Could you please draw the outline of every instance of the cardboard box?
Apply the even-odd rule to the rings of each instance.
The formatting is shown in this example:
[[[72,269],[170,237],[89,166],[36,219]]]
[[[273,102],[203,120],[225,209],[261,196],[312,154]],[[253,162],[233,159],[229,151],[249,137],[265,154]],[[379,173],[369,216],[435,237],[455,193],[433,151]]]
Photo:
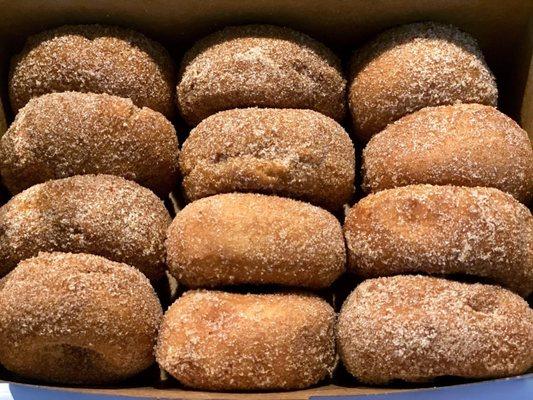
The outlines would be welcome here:
[[[300,30],[325,43],[346,60],[351,51],[381,30],[396,25],[415,21],[432,20],[455,24],[478,39],[490,67],[496,75],[500,94],[499,108],[516,120],[533,136],[533,0],[352,0],[257,0],[251,1],[229,0],[152,0],[142,1],[120,0],[64,1],[52,0],[18,1],[0,0],[0,94],[3,107],[0,111],[0,133],[4,132],[8,123],[14,119],[6,95],[7,73],[11,55],[19,51],[28,35],[63,24],[92,23],[116,24],[136,29],[164,44],[179,62],[181,54],[197,39],[227,25],[249,23],[268,23],[287,26]],[[330,383],[310,389],[291,392],[242,394],[199,392],[180,388],[175,382],[164,386],[157,384],[157,372],[151,371],[144,378],[113,388],[91,388],[65,389],[77,392],[164,398],[209,399],[306,399],[312,396],[327,396],[381,393],[415,388],[409,385],[399,388],[382,388],[362,387],[352,380]],[[531,382],[531,375],[524,380]]]

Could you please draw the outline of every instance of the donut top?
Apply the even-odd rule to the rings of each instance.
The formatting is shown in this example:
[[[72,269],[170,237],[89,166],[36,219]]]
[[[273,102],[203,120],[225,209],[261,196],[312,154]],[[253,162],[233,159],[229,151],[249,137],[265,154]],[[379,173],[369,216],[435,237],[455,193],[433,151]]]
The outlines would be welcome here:
[[[340,60],[325,46],[306,35],[288,28],[268,25],[247,25],[227,27],[206,37],[195,44],[184,57],[177,92],[178,103],[185,118],[194,124],[216,112],[225,109],[255,106],[289,108],[312,108],[337,120],[343,117],[345,110],[344,97],[346,82],[343,76]],[[221,104],[214,104],[220,96]]]
[[[260,175],[264,192],[297,197],[331,209],[337,209],[347,202],[352,194],[355,169],[354,147],[346,131],[334,120],[312,110],[253,108],[222,111],[207,118],[194,128],[183,145],[180,161],[181,170],[185,178],[197,170],[211,169],[213,178],[222,181],[219,186],[235,187],[235,181],[239,182],[238,191],[247,188],[247,177],[251,182]],[[188,185],[195,185],[194,179]],[[327,184],[326,189],[319,184]]]
[[[52,92],[74,91],[112,94],[131,99],[139,107],[145,106],[169,116],[173,115],[174,67],[167,51],[158,43],[149,39],[142,34],[129,29],[95,24],[96,25],[67,25],[29,37],[21,53],[13,58],[10,74],[10,97],[12,106],[15,111],[22,107],[33,97]]]
[[[111,261],[99,256],[80,253],[41,253],[36,257],[24,260],[1,281],[0,300],[0,326],[11,336],[10,341],[15,343],[31,335],[64,338],[71,336],[91,338],[99,342],[119,344],[130,337],[131,326],[135,326],[139,333],[149,337],[157,331],[162,317],[162,310],[156,295],[147,278],[136,269],[128,265]],[[128,320],[117,319],[121,309]],[[12,324],[16,325],[16,329],[8,329]]]
[[[343,305],[339,322],[339,333],[365,352],[371,349],[392,348],[394,353],[382,356],[391,358],[383,361],[383,365],[397,365],[403,360],[409,360],[403,367],[407,370],[422,372],[432,376],[431,366],[441,369],[444,362],[451,362],[451,365],[472,364],[475,358],[490,353],[490,366],[496,371],[515,370],[517,357],[516,349],[529,349],[529,354],[519,356],[533,365],[533,311],[524,300],[517,295],[498,286],[479,284],[469,284],[423,276],[396,276],[366,280],[354,290]],[[364,328],[372,329],[375,334],[361,333]],[[384,377],[389,376],[386,368],[381,371]],[[495,333],[495,328],[503,330]],[[484,368],[482,364],[475,368]]]
[[[352,59],[351,74],[353,80],[350,90],[350,101],[357,125],[368,133],[376,133],[385,127],[388,123],[423,107],[458,103],[458,102],[496,105],[498,95],[495,78],[488,68],[476,41],[473,37],[452,26],[431,22],[424,22],[405,25],[387,30],[357,52]],[[363,105],[365,111],[357,111]]]
[[[222,111],[205,119],[195,128],[191,132],[183,147],[183,153],[179,163],[184,173],[189,174],[197,163],[216,163],[216,154],[223,152],[226,158],[251,156],[274,160],[284,158],[287,164],[294,162],[303,162],[307,160],[299,160],[301,149],[315,150],[318,154],[309,154],[309,161],[317,162],[328,155],[321,152],[331,149],[340,149],[344,150],[343,158],[336,161],[345,165],[348,170],[353,169],[353,144],[345,130],[335,121],[317,112],[311,110],[291,109],[247,108]]]
[[[149,190],[133,182],[116,176],[106,175],[80,175],[35,185],[13,197],[9,202],[0,208],[0,228],[2,232],[0,239],[0,258],[4,263],[2,271],[7,267],[12,268],[20,256],[39,249],[52,247],[57,250],[84,251],[88,253],[96,252],[108,258],[126,262],[142,270],[147,275],[155,279],[161,275],[164,263],[164,242],[166,229],[172,220],[162,201]]]
[[[187,292],[170,307],[165,316],[158,347],[162,346],[162,340],[169,342],[165,337],[175,332],[186,332],[187,345],[165,349],[159,348],[158,360],[162,365],[185,369],[185,371],[168,371],[172,373],[187,372],[189,365],[182,360],[191,360],[193,365],[201,365],[207,369],[211,363],[214,369],[206,371],[208,375],[214,376],[220,372],[220,365],[233,361],[236,357],[257,358],[258,365],[282,358],[292,365],[283,365],[284,371],[294,371],[300,368],[309,369],[297,362],[321,362],[320,368],[327,370],[331,376],[335,365],[333,347],[333,326],[336,315],[330,305],[319,297],[314,295],[301,293],[251,294],[239,294],[209,290],[196,290]],[[253,381],[255,387],[268,387],[275,383],[270,380],[274,378],[267,371],[263,372],[240,367],[238,362],[227,367],[235,374],[244,379]],[[207,364],[205,349],[202,345],[207,339],[210,344],[220,343],[221,352],[216,359],[210,358]],[[306,353],[299,357],[293,354],[300,349]],[[280,351],[294,355],[293,357],[280,356]],[[246,361],[243,366],[249,365]],[[219,357],[227,353],[225,357]]]
[[[325,264],[338,266],[341,259],[344,263],[344,246],[340,224],[332,214],[323,209],[301,201],[281,197],[250,193],[229,193],[207,197],[188,204],[177,216],[168,229],[167,244],[171,237],[186,238],[192,248],[204,252],[205,237],[214,239],[223,238],[226,245],[236,250],[228,250],[230,257],[246,248],[254,252],[250,259],[260,259],[262,264],[274,269],[297,257],[302,257],[296,264],[313,260],[326,260]],[[203,238],[199,233],[194,233],[194,228],[204,226]],[[231,230],[237,237],[227,238],[227,229]],[[184,219],[190,220],[191,229],[183,223]],[[219,257],[226,256],[219,248]]]
[[[406,162],[409,162],[409,167],[423,175],[429,182],[445,184],[455,182],[441,182],[447,179],[462,179],[466,182],[487,181],[496,183],[499,189],[510,192],[520,199],[529,199],[533,194],[533,150],[527,134],[517,123],[491,106],[476,104],[459,104],[451,106],[428,107],[400,119],[389,126],[370,140],[363,152],[364,191],[379,191],[383,185],[390,187],[400,186],[411,183],[403,171]],[[491,159],[480,159],[479,153],[487,156],[488,151],[495,157]],[[449,154],[444,150],[448,145],[454,153]],[[512,170],[503,169],[511,165]],[[501,164],[501,168],[496,168],[496,164]],[[453,150],[460,145],[460,149]]]
[[[174,127],[163,115],[147,108],[137,108],[130,99],[104,94],[65,92],[48,94],[32,99],[20,110],[11,126],[0,141],[0,166],[5,184],[13,192],[18,192],[34,184],[49,179],[62,178],[73,175],[91,173],[108,173],[134,180],[163,196],[173,189],[178,171],[178,142]]]
[[[480,270],[484,260],[491,260],[492,264],[482,267],[489,270],[493,264],[507,271],[511,268],[520,269],[523,273],[520,278],[513,273],[506,273],[507,283],[517,290],[527,294],[531,289],[530,285],[533,280],[533,218],[529,210],[510,195],[493,188],[421,185],[411,185],[382,191],[364,198],[349,211],[344,226],[348,248],[352,251],[353,261],[357,263],[359,273],[371,271],[377,264],[383,271],[402,260],[414,269],[421,268],[425,270],[430,267],[437,274],[443,266],[444,272],[452,266],[461,265],[464,272]]]

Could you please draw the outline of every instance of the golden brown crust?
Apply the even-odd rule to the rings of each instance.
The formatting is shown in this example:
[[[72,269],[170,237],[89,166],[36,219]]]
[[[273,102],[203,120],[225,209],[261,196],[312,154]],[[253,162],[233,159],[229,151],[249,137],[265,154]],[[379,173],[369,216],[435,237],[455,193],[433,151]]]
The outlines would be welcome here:
[[[365,141],[392,122],[407,114],[425,107],[459,103],[477,103],[491,105],[496,105],[497,97],[497,89],[494,76],[488,68],[476,41],[469,35],[452,26],[431,22],[426,22],[400,26],[384,32],[354,54],[352,65],[352,78],[349,87],[348,101],[357,135]]]
[[[212,390],[265,390],[305,388],[331,375],[336,363],[334,335],[335,314],[331,306],[317,296],[302,294],[249,295],[227,293],[215,291],[191,291],[186,293],[173,304],[165,314],[156,349],[156,357],[160,366],[185,385],[194,388]]]
[[[345,302],[340,313],[337,328],[337,340],[340,357],[350,373],[364,383],[381,384],[397,379],[412,382],[426,381],[441,376],[457,376],[469,378],[489,378],[502,377],[524,373],[533,366],[533,311],[523,299],[509,291],[492,285],[468,284],[421,276],[397,276],[368,280],[359,285]]]
[[[162,196],[167,195],[175,185],[178,178],[178,143],[176,133],[171,123],[161,114],[146,108],[137,108],[130,100],[104,94],[93,94],[66,92],[48,94],[31,100],[18,114],[13,123],[0,141],[0,168],[4,182],[11,192],[17,193],[33,185],[47,180],[92,173],[117,175],[136,181]]]
[[[157,297],[147,278],[136,269],[125,264],[112,262],[102,257],[85,254],[53,253],[42,253],[37,257],[22,261],[13,271],[4,278],[0,298],[0,361],[7,369],[24,377],[41,381],[71,384],[94,384],[120,380],[138,373],[150,366],[154,361],[153,348],[162,315],[162,310]]]
[[[280,197],[255,194],[232,194],[216,195],[193,202],[180,211],[169,228],[166,245],[169,271],[181,283],[189,287],[210,287],[239,284],[275,284],[315,288],[327,288],[345,269],[345,251],[341,226],[333,215],[324,210],[306,203]]]
[[[533,150],[527,133],[508,117],[492,107],[476,104],[460,104],[451,106],[429,107],[404,117],[389,126],[370,140],[363,152],[364,190],[373,192],[400,186],[424,183],[441,185],[480,186],[494,187],[511,194],[520,201],[528,204],[533,195]]]
[[[9,82],[9,91],[12,108],[15,112],[24,106],[30,99],[47,93],[71,91],[99,93],[105,93],[131,99],[136,106],[149,108],[169,116],[174,115],[174,67],[170,56],[162,46],[139,33],[131,30],[112,26],[94,25],[67,25],[29,37],[22,52],[13,58]]]
[[[222,111],[205,119],[192,131],[183,145],[180,157],[180,165],[186,197],[193,200],[220,193],[237,192],[258,192],[296,198],[333,210],[340,210],[350,199],[354,191],[355,158],[353,145],[346,131],[335,121],[315,111],[290,109],[266,109],[250,108]]]
[[[432,274],[465,274],[488,278],[525,296],[533,291],[533,218],[529,210],[511,196],[493,188],[475,188],[448,186],[413,185],[379,192],[363,199],[350,210],[346,218],[344,229],[348,251],[349,269],[358,275],[365,277],[388,276],[402,273],[421,272]]]
[[[186,55],[183,61],[177,91],[177,103],[183,117],[191,125],[195,125],[208,116],[222,110],[257,106],[262,107],[312,109],[340,121],[345,113],[345,97],[346,81],[343,76],[339,60],[328,48],[304,34],[287,28],[268,25],[247,25],[229,27],[208,36],[198,42]]]
[[[167,229],[172,220],[162,202],[155,194],[133,182],[112,175],[83,175],[48,182],[36,185],[15,196],[6,204],[0,208],[0,276],[4,275],[16,266],[19,261],[36,255],[41,251],[59,251],[96,254],[118,262],[123,262],[138,268],[150,279],[156,280],[163,275],[165,268],[165,252],[164,243]]]

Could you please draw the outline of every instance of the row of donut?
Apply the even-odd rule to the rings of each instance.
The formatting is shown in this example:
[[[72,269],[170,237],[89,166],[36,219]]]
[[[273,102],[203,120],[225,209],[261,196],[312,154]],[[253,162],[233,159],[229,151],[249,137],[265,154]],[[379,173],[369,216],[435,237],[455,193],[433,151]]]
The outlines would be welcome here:
[[[244,294],[217,291],[193,290],[185,293],[163,314],[159,301],[147,278],[135,268],[94,255],[65,253],[43,253],[23,261],[0,283],[0,362],[9,370],[24,377],[41,381],[72,384],[98,384],[126,379],[148,368],[156,359],[160,366],[186,386],[199,389],[222,390],[296,389],[310,386],[332,376],[337,364],[337,349],[346,369],[362,382],[373,384],[384,383],[397,379],[418,382],[445,375],[478,378],[499,377],[522,373],[533,365],[533,312],[525,301],[508,290],[489,285],[460,283],[437,278],[404,275],[366,280],[348,297],[337,319],[333,308],[318,296],[304,293]]]
[[[171,117],[174,113],[174,97],[182,117],[192,126],[220,110],[253,107],[312,109],[339,121],[344,119],[347,87],[350,110],[358,136],[368,139],[392,121],[423,107],[462,102],[496,105],[498,93],[494,76],[487,66],[475,39],[453,26],[431,22],[402,25],[382,33],[357,51],[352,59],[349,86],[343,74],[340,60],[327,47],[306,35],[288,28],[266,25],[252,25],[228,27],[198,41],[184,56],[178,77],[170,56],[161,45],[132,30],[100,25],[83,25],[65,26],[31,36],[20,53],[14,57],[9,77],[9,92],[12,106],[15,113],[31,99],[46,93],[71,91],[105,93],[131,99],[139,107],[147,107]]]
[[[355,164],[354,147],[346,131],[332,119],[311,110],[250,108],[223,111],[207,118],[191,131],[180,152],[174,126],[160,114],[146,108],[138,109],[129,100],[109,95],[66,92],[49,94],[33,99],[19,112],[15,120],[0,141],[0,170],[4,184],[13,194],[44,181],[80,174],[112,174],[134,180],[165,198],[177,184],[181,173],[183,191],[187,200],[192,201],[219,193],[238,192],[260,192],[303,200],[335,212],[350,202],[354,192]],[[527,133],[509,118],[492,107],[475,104],[460,104],[427,108],[409,115],[390,125],[369,142],[362,153],[363,189],[370,192],[419,183],[446,185],[494,187],[511,194],[524,203],[530,202],[533,194],[533,151]]]
[[[177,103],[185,119],[193,125],[216,113],[193,130],[183,147],[181,170],[188,201],[226,191],[263,191],[301,199],[334,211],[349,201],[353,191],[354,157],[350,142],[342,128],[324,116],[308,111],[278,110],[284,108],[315,110],[341,121],[344,111],[345,82],[339,62],[329,50],[305,35],[288,29],[270,26],[254,25],[228,28],[200,40],[184,57],[177,85]],[[96,25],[63,27],[30,37],[21,53],[14,57],[8,84],[12,108],[19,114],[1,144],[3,180],[13,194],[39,182],[84,173],[109,173],[133,179],[164,197],[176,185],[178,148],[173,126],[160,115],[141,106],[172,116],[175,78],[170,57],[160,45],[135,32],[126,29]],[[366,147],[363,158],[364,190],[371,191],[418,183],[495,187],[514,195],[519,201],[530,202],[533,191],[533,152],[525,131],[491,106],[496,105],[498,89],[474,39],[452,26],[433,23],[418,23],[390,29],[359,50],[354,57],[348,96],[357,135],[365,140],[382,130]],[[133,103],[115,97],[67,93],[38,97],[47,93],[67,91],[105,93],[131,99]],[[221,110],[256,106],[274,109],[236,110],[215,114]],[[426,108],[386,128],[387,124],[422,108]]]
[[[171,59],[160,45],[131,30],[92,25],[62,27],[29,38],[23,51],[13,59],[9,82],[10,99],[18,116],[0,144],[2,180],[13,194],[42,181],[87,173],[119,175],[136,181],[164,197],[175,187],[180,169],[188,201],[218,193],[237,191],[260,191],[301,199],[334,211],[349,201],[353,192],[354,160],[352,145],[344,129],[326,116],[343,119],[345,82],[337,59],[328,49],[301,33],[284,28],[256,25],[227,28],[199,41],[184,58],[177,88],[177,103],[186,120],[197,125],[184,145],[179,169],[175,128],[161,115],[142,106],[171,115],[175,79]],[[434,23],[418,23],[388,30],[355,54],[348,101],[354,114],[356,135],[366,140],[377,133],[363,152],[364,189],[368,192],[417,183],[497,187],[527,204],[533,195],[533,152],[527,135],[518,125],[492,107],[497,102],[497,86],[473,38],[453,27]],[[84,94],[67,91],[100,93]]]
[[[154,282],[163,276],[167,262],[169,271],[180,283],[188,287],[216,287],[247,284],[272,284],[315,289],[329,287],[345,270],[346,257],[345,242],[346,238],[349,270],[360,277],[366,278],[416,272],[432,274],[466,274],[488,279],[527,297],[533,290],[533,217],[528,209],[511,196],[493,188],[473,188],[449,186],[415,185],[386,190],[364,198],[350,209],[345,220],[344,231],[336,218],[326,210],[300,201],[274,196],[232,193],[215,195],[192,202],[179,212],[173,222],[161,200],[151,191],[123,178],[109,175],[80,175],[36,185],[16,195],[0,209],[0,262],[4,276],[20,262],[39,253],[56,251],[95,254],[136,267]]]

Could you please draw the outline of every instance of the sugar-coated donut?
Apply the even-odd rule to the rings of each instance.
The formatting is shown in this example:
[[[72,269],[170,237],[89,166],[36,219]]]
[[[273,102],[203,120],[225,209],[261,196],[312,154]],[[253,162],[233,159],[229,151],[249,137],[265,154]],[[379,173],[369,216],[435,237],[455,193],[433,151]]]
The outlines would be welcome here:
[[[469,35],[452,26],[431,22],[424,22],[405,25],[391,29],[379,35],[372,41],[356,52],[353,58],[348,100],[356,133],[362,140],[367,140],[392,122],[407,114],[425,107],[459,103],[477,103],[491,105],[496,105],[498,95],[495,78],[487,66],[476,40]]]
[[[510,195],[493,188],[476,188],[449,186],[414,185],[378,192],[363,199],[351,208],[346,218],[344,228],[348,252],[349,270],[363,277],[375,277],[414,272],[422,272],[430,274],[464,274],[487,278],[525,296],[533,291],[533,218],[529,210]]]
[[[178,143],[176,133],[171,123],[161,114],[147,108],[139,109],[130,100],[104,94],[93,94],[66,92],[49,94],[33,99],[21,110],[0,142],[0,169],[4,182],[10,191],[17,193],[37,183],[79,174],[98,173],[117,175],[133,180],[163,196],[168,194],[176,184],[178,177]]]
[[[23,107],[30,99],[47,93],[71,91],[99,93],[106,93],[131,99],[136,106],[149,108],[169,116],[173,115],[175,74],[173,64],[169,54],[161,45],[132,30],[112,26],[92,25],[69,25],[30,36],[20,54],[12,59],[9,81],[9,93],[12,107],[15,112]]]
[[[494,285],[469,284],[422,276],[396,276],[367,280],[358,286],[345,302],[341,310],[337,327],[337,342],[341,359],[349,372],[362,382],[372,384],[384,384],[394,380],[413,382],[427,381],[442,376],[455,376],[469,378],[489,378],[504,377],[523,373],[533,366],[533,311],[523,299],[509,291]]]
[[[353,145],[346,131],[332,119],[312,110],[248,108],[222,111],[205,119],[192,131],[183,145],[180,157],[180,166],[185,194],[191,201],[214,194],[232,192],[259,192],[301,199],[331,210],[338,210],[350,200],[354,190],[355,158]]]
[[[41,251],[58,251],[96,254],[118,262],[124,262],[137,268],[149,278],[155,280],[163,276],[165,268],[165,246],[166,231],[172,220],[163,203],[155,194],[135,183],[116,176],[106,175],[83,175],[48,182],[36,185],[18,194],[0,209],[0,276],[4,275],[15,267],[19,261],[36,255]]]
[[[164,317],[156,348],[156,357],[160,366],[183,384],[192,388],[212,390],[271,390],[304,388],[314,384],[331,375],[336,364],[336,354],[334,336],[335,314],[331,306],[319,297],[306,294],[237,294],[215,291],[191,291],[184,294],[169,308]]]
[[[40,381],[70,384],[97,384],[125,379],[144,370],[154,362],[153,348],[162,316],[161,305],[147,278],[135,268],[94,255],[61,253],[42,253],[38,256],[23,261],[3,279],[0,294],[0,361],[5,368],[23,377]]]
[[[304,34],[287,28],[268,25],[246,25],[229,27],[208,36],[198,42],[184,57],[177,89],[177,103],[183,117],[191,125],[195,125],[205,118],[219,111],[235,108],[259,107],[312,109],[340,121],[345,113],[345,95],[346,81],[343,76],[339,60],[328,48]]]
[[[364,190],[372,192],[405,185],[425,183],[429,184],[494,187],[511,194],[519,200],[527,204],[533,196],[533,150],[527,133],[512,120],[491,106],[475,104],[458,104],[450,106],[429,107],[404,117],[389,126],[370,140],[363,152]]]
[[[320,208],[295,200],[273,196],[231,193],[212,196],[191,203],[178,213],[168,230],[166,245],[169,272],[182,284],[189,287],[213,287],[223,285],[250,284],[273,284],[314,288],[326,288],[345,270],[345,251],[342,230],[338,220],[330,213]]]

